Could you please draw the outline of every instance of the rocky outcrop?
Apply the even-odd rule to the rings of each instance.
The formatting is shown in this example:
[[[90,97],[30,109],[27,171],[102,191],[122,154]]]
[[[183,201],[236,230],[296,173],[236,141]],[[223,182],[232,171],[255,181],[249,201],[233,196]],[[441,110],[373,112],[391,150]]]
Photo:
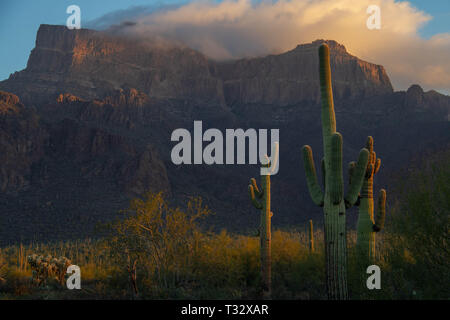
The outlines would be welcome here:
[[[205,56],[191,49],[177,46],[162,46],[145,43],[134,40],[111,36],[105,33],[84,29],[71,31],[64,26],[41,25],[37,33],[36,44],[30,55],[26,69],[11,75],[0,87],[17,94],[27,103],[36,103],[36,98],[40,101],[51,101],[62,92],[70,93],[85,99],[101,99],[112,91],[129,87],[135,88],[151,97],[190,100],[196,103],[209,104],[217,106],[223,105],[223,97],[221,81],[211,75],[209,61]]]
[[[150,143],[143,146],[132,139],[111,133],[104,129],[92,127],[75,120],[65,119],[51,123],[46,123],[42,121],[34,110],[23,106],[16,95],[0,91],[0,191],[8,193],[24,190],[30,185],[31,175],[39,182],[46,179],[46,170],[40,170],[49,166],[58,166],[59,161],[68,161],[77,167],[83,177],[87,179],[106,178],[113,178],[124,192],[135,195],[150,191],[162,191],[171,192],[165,167],[157,151]],[[58,100],[73,103],[85,103],[77,97],[68,94],[59,96]]]
[[[37,115],[33,110],[25,108],[20,102],[18,97],[10,93],[0,91],[0,192],[14,192],[18,190],[26,188],[30,183],[31,166],[43,157],[45,145],[47,138],[47,133],[45,129],[39,125],[39,119]]]
[[[70,109],[75,109],[79,106],[90,105],[91,102],[83,101],[74,95],[64,94],[58,97],[58,101],[52,110],[66,111],[67,115],[63,117],[59,115],[50,120],[39,107],[39,116],[34,108],[24,106],[16,95],[0,91],[0,246],[14,241],[67,239],[71,239],[95,234],[98,223],[117,218],[118,212],[128,206],[130,199],[150,191],[171,194],[171,189],[165,165],[157,149],[150,143],[103,128],[78,120],[70,118]]]
[[[437,92],[432,90],[425,92],[423,90],[419,85],[415,84],[415,85],[410,86],[404,94],[404,108],[410,111],[426,112],[430,112],[436,114],[438,114],[442,117],[447,119],[450,114],[450,98]]]
[[[260,58],[246,59],[218,64],[218,73],[224,82],[225,99],[228,105],[251,104],[265,104],[281,106],[298,104],[304,102],[319,103],[318,76],[317,68],[318,64],[317,49],[324,41],[330,48],[333,79],[333,92],[336,100],[345,99],[357,99],[382,94],[391,93],[393,89],[385,70],[382,66],[363,61],[349,54],[344,46],[334,41],[317,40],[309,44],[300,45],[288,52],[278,55],[272,55]]]
[[[93,126],[101,127],[133,129],[137,125],[144,125],[150,122],[160,120],[160,113],[161,109],[154,99],[149,98],[146,94],[133,88],[125,88],[112,91],[102,99],[86,100],[70,93],[61,93],[53,102],[42,104],[39,109],[40,114],[46,119],[53,122],[65,119],[72,119],[86,123],[89,123]]]
[[[157,192],[162,191],[171,192],[165,167],[156,149],[150,144],[140,147],[135,141],[122,136],[109,133],[102,129],[89,127],[72,120],[65,119],[52,127],[50,142],[51,147],[50,152],[72,161],[80,167],[81,174],[87,179],[106,178],[113,178],[123,191],[131,195],[141,195],[146,192],[151,191]]]

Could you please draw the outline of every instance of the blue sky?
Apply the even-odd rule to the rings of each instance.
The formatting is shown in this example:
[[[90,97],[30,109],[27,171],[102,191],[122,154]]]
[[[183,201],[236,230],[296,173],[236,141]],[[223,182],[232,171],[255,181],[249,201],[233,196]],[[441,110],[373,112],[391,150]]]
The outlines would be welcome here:
[[[157,7],[161,5],[183,3],[189,2],[191,0],[116,0],[112,1],[78,0],[48,0],[36,1],[14,0],[2,0],[0,15],[0,40],[2,45],[0,51],[0,80],[8,78],[9,74],[25,68],[29,54],[34,46],[36,33],[40,24],[64,24],[68,16],[65,9],[70,5],[75,4],[81,7],[82,25],[86,27],[86,23],[114,11],[128,9],[133,6],[144,6]],[[423,27],[418,34],[424,38],[429,38],[438,33],[450,32],[450,0],[408,0],[412,5],[434,17]]]
[[[428,38],[437,33],[450,32],[450,0],[409,0],[409,2],[419,9],[426,12],[434,18],[430,21],[421,29],[420,34],[425,37]]]

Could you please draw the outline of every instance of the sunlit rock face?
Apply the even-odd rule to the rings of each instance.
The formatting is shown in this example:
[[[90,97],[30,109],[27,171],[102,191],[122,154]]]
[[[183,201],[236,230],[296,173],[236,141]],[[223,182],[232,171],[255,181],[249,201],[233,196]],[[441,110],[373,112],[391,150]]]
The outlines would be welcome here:
[[[178,46],[163,46],[109,35],[105,33],[85,29],[77,30],[69,30],[63,26],[41,25],[36,38],[36,45],[31,54],[25,70],[13,74],[2,86],[8,87],[9,92],[17,92],[26,103],[31,97],[45,100],[62,92],[68,92],[85,99],[102,98],[111,91],[123,88],[134,88],[152,97],[179,99],[187,99],[210,104],[223,105],[223,97],[220,80],[211,76],[210,64],[205,56],[191,49]]]
[[[334,41],[317,40],[309,44],[300,45],[286,53],[259,58],[246,59],[218,64],[219,73],[224,82],[225,97],[228,104],[241,104],[254,103],[284,105],[292,105],[304,102],[319,103],[318,76],[318,62],[317,49],[323,43],[327,43],[330,48],[333,79],[333,90],[335,99],[347,99],[367,97],[379,94],[391,93],[393,89],[384,67],[363,61],[349,54],[344,46]]]
[[[310,44],[300,45],[288,52],[278,55],[227,62],[218,62],[212,61],[202,54],[189,48],[173,45],[154,43],[125,38],[87,29],[69,30],[63,26],[41,25],[36,38],[36,45],[31,54],[26,69],[11,76],[2,86],[7,90],[19,94],[26,103],[29,99],[38,97],[44,99],[62,92],[68,92],[86,99],[102,98],[110,92],[117,89],[134,88],[154,98],[165,98],[189,100],[199,104],[206,104],[219,106],[254,103],[289,105],[307,101],[317,102],[319,98],[316,82],[318,81],[317,64],[317,47],[325,41],[330,47],[333,70],[335,95],[337,99],[368,96],[383,93],[392,92],[392,86],[383,67],[363,61],[349,54],[343,46],[334,41],[318,40]]]

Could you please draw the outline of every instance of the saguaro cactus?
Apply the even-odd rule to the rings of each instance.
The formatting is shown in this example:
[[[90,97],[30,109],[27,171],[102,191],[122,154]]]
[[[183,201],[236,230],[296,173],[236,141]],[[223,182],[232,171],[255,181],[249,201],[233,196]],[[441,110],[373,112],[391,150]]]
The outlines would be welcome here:
[[[317,205],[323,207],[324,214],[325,246],[328,299],[348,299],[347,277],[346,217],[345,210],[353,205],[357,200],[362,184],[369,157],[369,152],[366,148],[361,149],[346,196],[344,196],[342,161],[342,135],[336,131],[336,126],[333,97],[332,93],[329,48],[324,44],[319,47],[319,65],[321,100],[321,110],[324,157],[322,161],[322,170],[325,192],[323,192],[318,182],[311,147],[307,145],[303,146],[302,150],[308,188],[313,201]]]
[[[248,190],[253,206],[261,211],[260,219],[260,228],[259,232],[260,238],[261,273],[263,289],[263,294],[264,298],[270,298],[271,294],[271,218],[274,214],[271,210],[271,189],[270,191],[271,183],[270,176],[273,171],[269,169],[266,175],[261,175],[261,190],[257,185],[255,178],[250,178],[250,185],[248,186]],[[274,160],[271,164],[269,161],[262,167],[272,168],[276,167],[278,159],[278,143],[276,143],[272,156]]]
[[[311,253],[313,253],[315,251],[314,240],[313,219],[312,221],[310,218],[309,223],[309,248]]]
[[[366,257],[371,261],[375,261],[375,233],[380,231],[384,228],[385,214],[386,191],[381,189],[378,197],[377,214],[376,220],[374,220],[373,178],[375,174],[379,171],[381,164],[381,160],[377,158],[373,146],[373,138],[369,136],[366,143],[366,147],[369,151],[369,161],[366,169],[362,187],[359,198],[356,204],[359,208],[357,227],[357,251],[360,257]],[[353,161],[349,167],[350,178],[356,165]]]
[[[248,188],[252,203],[256,209],[261,210],[260,235],[261,266],[261,272],[263,288],[263,293],[266,298],[270,297],[271,293],[271,218],[273,214],[270,207],[270,175],[263,175],[261,178],[261,191],[258,187],[254,178],[251,179]]]

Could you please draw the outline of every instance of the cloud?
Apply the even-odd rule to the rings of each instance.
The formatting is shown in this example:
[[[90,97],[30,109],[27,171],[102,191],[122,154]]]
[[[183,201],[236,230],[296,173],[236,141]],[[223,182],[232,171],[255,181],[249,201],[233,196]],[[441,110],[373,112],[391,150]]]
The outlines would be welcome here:
[[[413,83],[418,83],[427,90],[432,88],[444,92],[450,92],[450,33],[438,34],[429,39],[420,38],[418,30],[433,17],[413,7],[410,3],[391,0],[265,0],[255,3],[250,0],[225,0],[221,2],[203,0],[170,7],[163,7],[147,12],[143,10],[122,11],[123,20],[136,22],[119,28],[122,32],[144,38],[159,37],[184,44],[202,52],[214,59],[228,59],[284,52],[293,48],[298,44],[310,42],[319,39],[332,39],[344,44],[350,53],[368,61],[383,65],[386,69],[396,90],[405,90]],[[369,16],[366,12],[368,5],[378,5],[381,10],[381,30],[369,30],[365,24]],[[114,21],[118,22],[120,15],[114,15]],[[98,24],[107,19],[99,19]],[[118,31],[117,24],[114,30]]]

